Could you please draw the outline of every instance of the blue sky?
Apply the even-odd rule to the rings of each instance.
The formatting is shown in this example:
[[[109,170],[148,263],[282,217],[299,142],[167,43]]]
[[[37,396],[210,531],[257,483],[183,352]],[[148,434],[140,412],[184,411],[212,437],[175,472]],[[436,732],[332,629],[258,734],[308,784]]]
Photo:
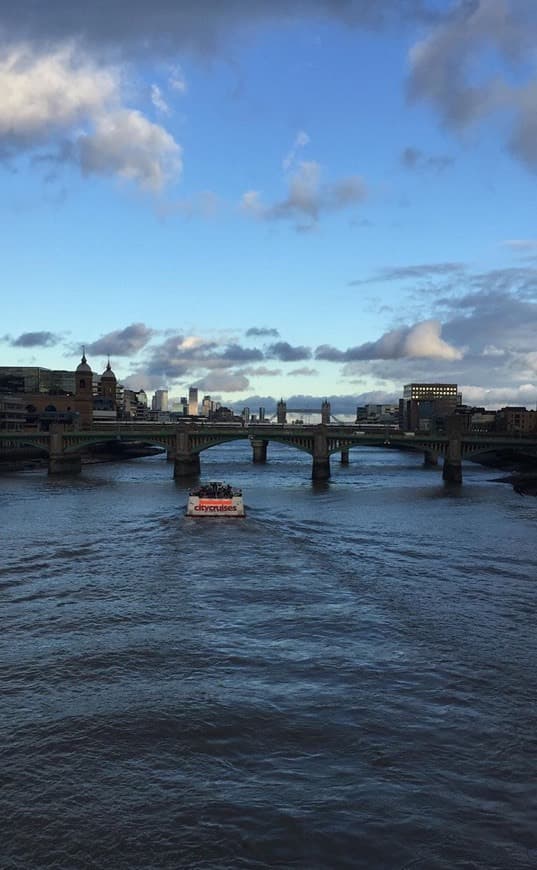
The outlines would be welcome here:
[[[229,404],[293,396],[328,397],[343,410],[361,401],[394,399],[409,380],[457,381],[466,401],[493,406],[516,402],[533,406],[537,400],[537,235],[534,188],[537,165],[537,77],[534,46],[537,33],[537,5],[530,0],[405,0],[339,0],[192,2],[109,0],[105,13],[92,5],[22,0],[16,10],[0,13],[0,153],[3,286],[0,327],[2,364],[74,368],[83,343],[94,371],[103,371],[109,353],[117,376],[131,388],[167,388],[181,396],[191,384]]]

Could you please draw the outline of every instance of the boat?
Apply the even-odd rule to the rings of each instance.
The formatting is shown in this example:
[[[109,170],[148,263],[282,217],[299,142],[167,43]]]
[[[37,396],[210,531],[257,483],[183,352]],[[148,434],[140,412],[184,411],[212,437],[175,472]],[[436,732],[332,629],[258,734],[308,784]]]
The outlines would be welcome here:
[[[186,516],[191,517],[245,517],[245,512],[242,491],[228,484],[218,481],[211,481],[190,490],[187,503]]]

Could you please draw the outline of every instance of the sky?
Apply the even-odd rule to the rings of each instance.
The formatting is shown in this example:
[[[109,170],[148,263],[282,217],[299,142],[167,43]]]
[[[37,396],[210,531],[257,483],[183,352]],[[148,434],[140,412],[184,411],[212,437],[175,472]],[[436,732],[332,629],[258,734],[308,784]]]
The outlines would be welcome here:
[[[533,0],[199,0],[110,0],[85,4],[64,0],[20,0],[0,10],[0,209],[3,290],[0,296],[0,364],[74,369],[84,348],[93,371],[102,373],[109,357],[117,377],[130,389],[168,388],[172,396],[184,395],[192,385],[225,404],[269,405],[279,398],[311,408],[328,396],[334,412],[351,412],[358,403],[395,401],[409,381],[457,382],[466,403],[494,407],[537,403],[537,235],[535,187],[537,167],[537,3]]]

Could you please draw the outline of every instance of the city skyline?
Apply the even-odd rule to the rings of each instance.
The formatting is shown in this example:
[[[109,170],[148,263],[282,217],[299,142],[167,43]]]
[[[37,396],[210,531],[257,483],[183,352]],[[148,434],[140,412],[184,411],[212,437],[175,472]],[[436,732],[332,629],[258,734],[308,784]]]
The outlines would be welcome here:
[[[25,15],[3,10],[0,46],[0,78],[5,99],[0,114],[3,193],[4,285],[0,339],[1,364],[75,369],[84,344],[95,372],[103,371],[109,354],[118,379],[129,388],[183,395],[191,385],[228,405],[297,396],[354,402],[394,400],[406,382],[433,381],[458,382],[466,402],[493,407],[514,403],[534,407],[537,400],[537,240],[529,190],[537,169],[536,74],[532,51],[537,29],[537,10],[530,1],[486,0],[470,4],[442,0],[280,3],[275,13],[265,1],[204,6],[155,0],[152,19],[119,0],[113,0],[104,16],[81,8],[67,16],[64,2],[29,4]]]

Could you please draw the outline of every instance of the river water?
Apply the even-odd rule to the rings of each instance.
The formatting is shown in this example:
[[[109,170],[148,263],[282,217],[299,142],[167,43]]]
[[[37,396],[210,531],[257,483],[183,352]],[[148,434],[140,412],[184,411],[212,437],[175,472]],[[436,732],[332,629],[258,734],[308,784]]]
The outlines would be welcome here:
[[[0,654],[0,868],[9,868],[323,868],[487,868],[537,867],[537,502],[492,481],[496,472],[468,463],[462,488],[444,487],[439,470],[422,469],[420,455],[367,448],[352,452],[349,468],[333,459],[330,485],[312,488],[309,456],[270,444],[268,464],[255,467],[245,443],[213,449],[202,455],[202,479],[223,479],[243,487],[248,516],[243,520],[185,518],[186,488],[172,480],[172,466],[161,457],[85,467],[78,479],[49,479],[43,471],[0,476]]]

